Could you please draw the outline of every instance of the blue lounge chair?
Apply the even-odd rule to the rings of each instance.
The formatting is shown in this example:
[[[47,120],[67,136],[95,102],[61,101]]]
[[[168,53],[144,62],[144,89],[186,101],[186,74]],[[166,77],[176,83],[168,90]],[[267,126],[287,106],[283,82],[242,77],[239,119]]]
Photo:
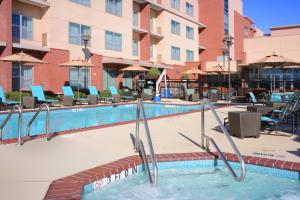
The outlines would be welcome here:
[[[253,92],[249,92],[250,97],[250,101],[253,105],[263,103],[261,104],[265,104],[265,101],[263,100],[258,101],[256,97]]]
[[[0,105],[2,104],[7,106],[12,105],[19,104],[20,102],[15,101],[11,101],[7,100],[3,89],[0,85]]]
[[[90,95],[94,95],[97,96],[98,100],[101,102],[102,99],[104,102],[113,101],[113,98],[111,97],[100,97],[98,92],[95,86],[88,86],[89,91]]]
[[[64,96],[70,96],[74,99],[72,100],[75,100],[74,94],[72,90],[71,86],[62,86],[62,91],[63,89]],[[87,98],[79,98],[79,101],[87,101]],[[77,101],[77,98],[76,99]]]
[[[120,96],[120,100],[121,99],[125,101],[132,100],[134,100],[134,97],[132,96],[121,96],[119,95],[117,89],[113,86],[109,86],[109,89],[110,91],[113,96]]]
[[[43,86],[31,86],[32,96],[35,97],[36,97],[37,101],[40,102],[50,103],[50,104],[52,103],[59,102],[58,100],[50,99],[46,99],[45,96],[44,91],[42,87]]]

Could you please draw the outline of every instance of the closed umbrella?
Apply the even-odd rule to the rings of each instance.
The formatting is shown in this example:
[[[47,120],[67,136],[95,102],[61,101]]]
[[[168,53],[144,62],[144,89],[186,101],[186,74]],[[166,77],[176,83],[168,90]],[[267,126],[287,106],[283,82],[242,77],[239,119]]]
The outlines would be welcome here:
[[[277,54],[274,51],[273,54],[266,56],[265,57],[254,62],[249,63],[248,66],[257,67],[261,67],[265,68],[270,67],[274,69],[275,68],[282,68],[290,66],[300,65],[300,62],[293,60]],[[273,80],[274,88],[275,90],[275,76],[273,76]],[[271,89],[272,91],[272,86]]]
[[[0,61],[9,62],[14,62],[18,63],[19,67],[19,80],[20,88],[19,92],[20,96],[20,105],[22,102],[22,98],[21,100],[22,92],[22,78],[21,80],[22,72],[22,65],[27,64],[33,64],[37,63],[39,64],[43,64],[47,63],[39,59],[29,55],[23,52],[19,52],[5,57],[0,58]]]
[[[78,84],[77,88],[78,92],[78,101],[80,97],[79,91],[80,87],[79,89],[80,79],[80,68],[87,67],[87,68],[94,67],[96,66],[90,63],[85,60],[80,59],[78,58],[79,59],[69,61],[65,63],[60,64],[61,67],[73,67],[77,68],[78,72]]]

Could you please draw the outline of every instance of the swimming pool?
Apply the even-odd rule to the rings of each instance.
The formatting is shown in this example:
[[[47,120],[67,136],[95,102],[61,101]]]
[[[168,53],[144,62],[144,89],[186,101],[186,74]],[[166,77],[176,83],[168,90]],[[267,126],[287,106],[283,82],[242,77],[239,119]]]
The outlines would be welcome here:
[[[135,120],[136,116],[136,104],[128,104],[126,105],[110,106],[106,106],[90,107],[69,109],[55,110],[50,110],[50,133],[60,132],[64,131],[73,130],[84,128],[94,127],[104,125]],[[146,115],[149,118],[181,113],[188,112],[196,110],[200,110],[201,106],[199,105],[186,106],[176,105],[150,104],[144,104]],[[3,139],[17,138],[18,132],[18,115],[14,114],[11,119],[3,130]],[[46,113],[42,112],[33,124],[31,130],[30,135],[38,135],[44,133],[45,123],[45,119]],[[22,133],[24,137],[26,134],[26,127],[29,121],[35,113],[33,112],[27,112],[23,114],[23,120]],[[0,124],[2,123],[7,115],[3,113],[0,117]]]
[[[82,196],[82,200],[94,200],[98,199],[109,200],[117,199],[122,200],[128,199],[143,200],[157,199],[172,200],[194,200],[198,199],[213,200],[217,200],[221,199],[228,200],[238,200],[242,199],[255,200],[292,200],[300,199],[300,189],[299,172],[291,171],[247,164],[247,174],[246,179],[242,182],[238,182],[234,181],[230,174],[223,166],[222,161],[218,161],[217,167],[213,165],[217,164],[212,160],[199,160],[197,161],[187,161],[163,162],[158,164],[159,174],[159,182],[157,187],[152,187],[149,183],[147,177],[143,172],[143,168],[140,164],[135,172],[132,176],[120,178],[122,173],[118,174],[116,179],[113,174],[109,179],[111,181],[102,181],[102,186],[98,180],[98,185],[94,183],[85,186]],[[229,163],[237,170],[240,166],[236,163]]]

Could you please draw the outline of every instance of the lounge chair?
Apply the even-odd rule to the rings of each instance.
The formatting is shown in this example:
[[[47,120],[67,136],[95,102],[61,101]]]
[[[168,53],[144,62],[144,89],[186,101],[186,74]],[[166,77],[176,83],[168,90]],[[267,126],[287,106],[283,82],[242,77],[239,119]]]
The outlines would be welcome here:
[[[97,100],[101,102],[101,101],[108,102],[110,101],[113,102],[113,98],[111,97],[100,97],[98,92],[95,86],[88,86],[88,88],[90,95],[97,96]]]
[[[59,102],[58,100],[50,99],[46,99],[45,96],[44,91],[42,87],[43,86],[31,86],[32,96],[36,98],[38,102],[43,103],[47,103],[51,104],[54,103]]]
[[[113,86],[109,86],[109,89],[111,93],[113,98],[114,98],[114,100],[118,98],[124,101],[133,100],[134,100],[134,97],[132,96],[123,96],[119,95],[117,89]]]
[[[87,101],[89,99],[85,98],[78,98],[80,99],[76,98],[75,100],[74,94],[71,87],[69,86],[62,86],[62,90],[64,94],[63,100],[63,104],[66,106],[70,106],[75,104],[73,103],[78,100],[81,102],[83,101]]]
[[[20,102],[15,101],[11,101],[7,100],[3,89],[0,85],[0,105],[9,106],[16,105],[14,104],[19,104]]]
[[[200,95],[195,93],[195,89],[191,88],[187,89],[186,88],[185,86],[181,85],[181,89],[183,93],[183,99],[187,101],[199,101],[200,97],[198,96]]]
[[[154,96],[153,89],[149,88],[144,88],[142,94],[141,92],[141,97],[143,101],[148,100],[152,100]]]
[[[248,92],[249,96],[250,94],[250,100],[249,98],[250,102],[254,105],[253,106],[256,104],[263,104],[263,106],[266,102],[265,99],[263,99],[257,100],[257,99],[253,92]]]

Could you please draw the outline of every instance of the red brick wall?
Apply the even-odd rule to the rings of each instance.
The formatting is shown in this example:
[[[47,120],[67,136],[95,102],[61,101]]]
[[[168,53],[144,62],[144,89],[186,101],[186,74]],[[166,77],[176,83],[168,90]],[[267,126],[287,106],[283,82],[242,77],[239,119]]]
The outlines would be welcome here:
[[[211,61],[216,60],[216,57],[222,55],[223,42],[224,34],[224,0],[199,0],[199,20],[208,27],[200,32],[199,37],[200,45],[206,47],[206,50],[200,52],[199,59],[201,61]]]
[[[91,59],[92,64],[96,65],[96,67],[92,67],[91,72],[91,84],[95,86],[98,90],[102,90],[103,88],[103,80],[102,82],[103,76],[103,66],[102,61],[103,57],[101,55],[93,54],[92,58]]]
[[[11,27],[12,21],[11,23],[12,17],[11,18],[12,12],[12,1],[10,0],[3,0],[5,1],[0,1],[0,40],[6,42],[7,47],[0,47],[0,57],[2,57],[13,54],[12,53],[12,32]],[[12,63],[0,62],[0,84],[6,92],[7,91],[11,91],[12,87],[12,79],[7,77],[12,77]]]
[[[140,19],[140,27],[148,31],[148,33],[144,34],[141,35],[140,44],[140,59],[143,60],[150,60],[150,47],[151,43],[150,30],[150,10],[151,12],[150,4],[146,3],[142,5],[141,4]]]

